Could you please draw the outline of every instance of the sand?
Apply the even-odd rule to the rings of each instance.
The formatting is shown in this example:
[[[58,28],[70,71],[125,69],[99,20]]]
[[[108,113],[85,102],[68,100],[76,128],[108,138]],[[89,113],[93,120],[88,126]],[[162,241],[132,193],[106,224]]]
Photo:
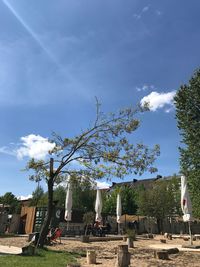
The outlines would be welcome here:
[[[134,248],[128,249],[131,254],[131,267],[135,266],[144,267],[168,266],[187,267],[185,266],[200,267],[200,249],[196,251],[181,251],[177,254],[173,254],[169,255],[170,260],[159,260],[154,258],[154,252],[155,250],[169,246],[175,247],[179,247],[183,244],[185,245],[189,245],[189,241],[185,241],[182,239],[178,238],[171,240],[166,240],[166,244],[161,243],[160,240],[164,236],[155,236],[154,239],[148,239],[138,238],[138,240],[134,242]],[[48,248],[55,250],[60,250],[80,252],[84,252],[84,253],[88,250],[95,250],[97,258],[97,264],[92,264],[88,265],[86,262],[86,257],[79,258],[79,261],[83,267],[92,267],[96,266],[105,267],[115,267],[116,258],[117,254],[116,253],[118,245],[127,244],[123,241],[109,241],[99,242],[83,243],[79,241],[71,240],[62,240],[61,244],[58,243]],[[21,247],[27,243],[27,237],[16,237],[12,238],[0,238],[0,245],[10,245],[14,246]],[[196,240],[193,245],[200,246],[200,240]]]

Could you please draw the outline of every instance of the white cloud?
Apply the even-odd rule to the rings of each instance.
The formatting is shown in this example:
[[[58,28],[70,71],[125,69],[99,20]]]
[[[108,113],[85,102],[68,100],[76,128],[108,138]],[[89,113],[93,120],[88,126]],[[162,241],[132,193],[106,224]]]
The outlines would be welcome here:
[[[30,135],[23,137],[22,138],[21,136],[22,146],[17,149],[16,152],[17,157],[20,159],[27,157],[38,159],[43,159],[47,156],[48,152],[52,150],[55,146],[55,143],[50,143],[47,138],[45,138],[39,135],[30,134]]]
[[[167,112],[167,113],[171,111],[173,106],[173,99],[176,93],[175,91],[170,92],[166,93],[160,93],[153,91],[155,92],[152,92],[148,95],[142,98],[140,102],[142,106],[146,103],[148,103],[151,111],[155,111],[158,109],[163,108],[167,105],[168,106],[166,110],[165,108],[165,112]]]
[[[149,6],[145,6],[142,10],[142,13],[144,13],[148,11],[149,10]]]
[[[33,197],[32,196],[31,194],[26,196],[21,196],[17,197],[19,201],[20,200],[27,200]]]
[[[142,15],[148,11],[149,10],[149,6],[145,6],[141,11],[140,13],[136,14],[133,15],[135,19],[139,19],[137,20],[141,19]]]
[[[159,16],[163,15],[161,14],[163,13],[159,10],[156,10],[156,14]]]
[[[8,149],[8,148],[4,146],[5,147],[0,147],[0,153],[9,155],[14,156],[15,156],[16,153],[13,151]]]
[[[136,89],[138,92],[145,91],[149,89],[153,90],[154,88],[155,90],[155,86],[154,85],[150,85],[144,84],[143,86],[139,87],[137,85]]]
[[[104,181],[105,182],[96,181],[97,185],[97,188],[102,189],[106,189],[110,187],[110,184]]]

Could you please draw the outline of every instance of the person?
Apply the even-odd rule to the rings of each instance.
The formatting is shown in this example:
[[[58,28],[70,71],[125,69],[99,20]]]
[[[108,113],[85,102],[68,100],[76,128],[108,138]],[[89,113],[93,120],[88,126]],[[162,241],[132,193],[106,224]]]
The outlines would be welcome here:
[[[50,242],[54,242],[55,241],[56,243],[58,238],[59,240],[61,245],[61,234],[62,232],[60,228],[55,228],[55,231],[52,227],[49,232],[48,237],[50,240]]]

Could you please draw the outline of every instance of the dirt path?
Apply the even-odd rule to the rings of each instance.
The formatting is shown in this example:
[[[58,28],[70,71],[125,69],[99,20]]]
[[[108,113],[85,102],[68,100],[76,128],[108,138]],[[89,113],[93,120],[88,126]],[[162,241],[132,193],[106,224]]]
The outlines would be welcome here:
[[[131,254],[131,267],[137,266],[142,267],[153,267],[160,266],[169,267],[173,266],[180,267],[186,267],[190,266],[195,267],[200,267],[200,252],[184,252],[180,251],[178,254],[174,254],[170,255],[170,260],[158,260],[154,258],[154,249],[150,249],[150,245],[155,244],[160,244],[161,236],[157,236],[153,239],[146,240],[140,239],[134,242],[134,248],[128,250]],[[127,244],[122,241],[115,241],[83,243],[79,241],[71,240],[62,240],[62,244],[57,244],[49,247],[50,249],[57,250],[63,250],[77,252],[84,252],[84,253],[88,250],[95,250],[98,264],[94,265],[88,265],[86,262],[86,257],[81,257],[80,262],[82,267],[92,267],[96,266],[105,267],[115,267],[116,258],[117,254],[116,253],[118,245]],[[0,238],[0,245],[9,245],[21,247],[26,243],[27,237],[16,237],[14,238]],[[182,239],[175,239],[171,240],[166,240],[167,244],[172,244],[175,248],[177,244],[189,244],[189,241],[185,241]],[[195,241],[193,245],[200,245],[200,241]]]

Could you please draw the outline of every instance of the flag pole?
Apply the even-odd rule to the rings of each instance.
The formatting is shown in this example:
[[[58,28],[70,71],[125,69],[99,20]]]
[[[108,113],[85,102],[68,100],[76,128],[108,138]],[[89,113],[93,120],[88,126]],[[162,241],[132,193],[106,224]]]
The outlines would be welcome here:
[[[118,223],[118,235],[120,235],[120,223]]]
[[[190,219],[188,222],[189,231],[190,239],[190,245],[193,245],[193,241],[192,237],[191,228]]]

